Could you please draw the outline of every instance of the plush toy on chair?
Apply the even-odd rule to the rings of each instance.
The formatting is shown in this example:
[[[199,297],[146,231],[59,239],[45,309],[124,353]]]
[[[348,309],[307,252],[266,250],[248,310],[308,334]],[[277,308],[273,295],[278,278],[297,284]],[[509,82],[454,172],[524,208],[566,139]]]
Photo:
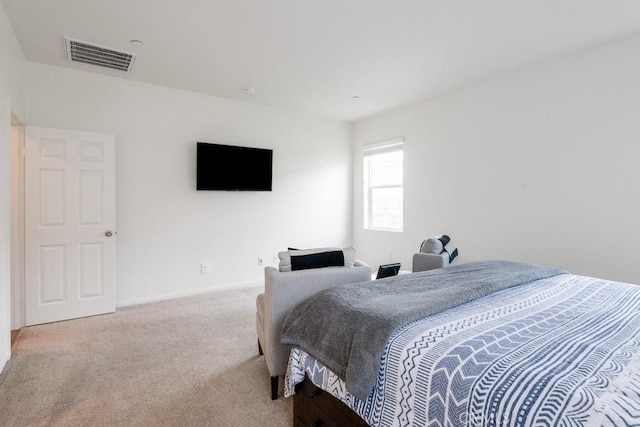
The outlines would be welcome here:
[[[412,264],[412,272],[416,272],[430,270],[445,267],[454,263],[458,255],[458,248],[452,243],[451,238],[447,235],[443,234],[438,236],[426,239],[421,244],[419,253],[414,253]]]

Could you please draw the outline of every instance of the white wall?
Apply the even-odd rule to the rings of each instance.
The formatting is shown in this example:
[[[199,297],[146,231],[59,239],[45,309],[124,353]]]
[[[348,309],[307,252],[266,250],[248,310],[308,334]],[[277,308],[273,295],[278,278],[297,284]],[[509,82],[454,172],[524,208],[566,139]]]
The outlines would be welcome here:
[[[11,302],[11,281],[10,270],[11,258],[10,253],[11,219],[10,154],[10,125],[12,112],[16,115],[24,117],[24,75],[25,61],[3,7],[0,5],[0,372],[10,358]]]
[[[487,81],[405,108],[357,122],[353,127],[354,167],[354,241],[364,259],[374,264],[392,260],[402,262],[404,268],[411,269],[411,257],[424,238],[444,232],[452,235],[460,249],[462,261],[505,259],[564,266],[574,273],[640,283],[640,133],[640,36],[638,36]],[[405,138],[405,225],[403,233],[386,233],[363,230],[361,145],[401,136]]]
[[[322,120],[274,109],[78,71],[32,63],[27,64],[27,125],[97,131],[114,133],[116,138],[117,202],[117,258],[118,304],[122,305],[223,287],[263,282],[263,267],[258,266],[257,259],[261,255],[269,265],[273,255],[289,246],[302,247],[351,244],[351,151],[348,125],[342,122]],[[270,148],[274,150],[273,192],[199,192],[195,190],[196,141]],[[200,275],[200,262],[212,263],[213,273]]]

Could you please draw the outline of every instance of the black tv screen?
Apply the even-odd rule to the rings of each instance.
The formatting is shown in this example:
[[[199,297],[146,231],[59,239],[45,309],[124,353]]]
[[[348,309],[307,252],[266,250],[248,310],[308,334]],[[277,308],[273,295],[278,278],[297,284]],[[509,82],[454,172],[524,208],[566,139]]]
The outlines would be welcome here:
[[[197,142],[197,190],[224,191],[272,191],[272,163],[273,151],[274,150]]]

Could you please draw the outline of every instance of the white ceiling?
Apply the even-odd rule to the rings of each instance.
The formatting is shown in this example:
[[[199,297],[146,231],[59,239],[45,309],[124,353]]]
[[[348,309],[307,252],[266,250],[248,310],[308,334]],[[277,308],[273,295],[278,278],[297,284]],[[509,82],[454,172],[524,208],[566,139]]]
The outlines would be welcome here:
[[[447,90],[517,68],[640,32],[640,0],[172,0],[1,0],[27,59],[31,61],[119,76],[123,78],[350,121],[416,102]],[[64,36],[138,54],[132,73],[126,74],[66,61]],[[129,44],[132,39],[143,40],[144,46],[138,48]],[[257,89],[252,97],[244,92],[247,86]]]

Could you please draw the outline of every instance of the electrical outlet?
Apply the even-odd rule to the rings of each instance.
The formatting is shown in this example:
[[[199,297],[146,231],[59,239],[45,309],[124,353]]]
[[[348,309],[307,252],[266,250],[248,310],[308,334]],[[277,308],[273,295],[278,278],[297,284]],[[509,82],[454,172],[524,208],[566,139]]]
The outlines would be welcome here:
[[[201,263],[201,274],[206,274],[210,273],[211,269],[211,267],[210,263],[206,262],[205,263]]]
[[[264,260],[263,257],[258,257],[258,265],[261,266],[264,264]]]

